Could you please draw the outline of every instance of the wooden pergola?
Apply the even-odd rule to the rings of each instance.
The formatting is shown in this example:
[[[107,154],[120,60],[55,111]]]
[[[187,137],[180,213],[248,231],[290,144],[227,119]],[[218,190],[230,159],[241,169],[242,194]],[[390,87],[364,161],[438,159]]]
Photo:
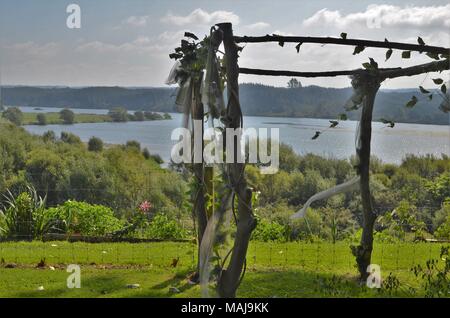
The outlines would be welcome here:
[[[220,23],[213,27],[211,34],[211,39],[216,49],[223,43],[224,49],[228,102],[226,112],[225,128],[243,128],[243,117],[239,97],[239,74],[248,74],[270,76],[309,77],[323,77],[350,76],[358,81],[364,92],[360,122],[360,144],[356,151],[360,161],[355,171],[360,176],[359,183],[362,201],[362,237],[359,246],[353,248],[361,278],[365,280],[368,276],[367,268],[371,261],[371,256],[373,248],[373,228],[377,216],[374,212],[369,181],[369,171],[371,148],[372,124],[372,116],[375,98],[381,83],[385,80],[399,77],[416,75],[431,72],[441,72],[450,68],[449,59],[450,49],[422,44],[409,44],[396,42],[380,41],[325,37],[310,37],[269,35],[257,37],[247,36],[234,36],[231,23]],[[329,44],[355,46],[361,49],[369,47],[414,51],[427,54],[436,60],[432,62],[405,68],[398,67],[386,69],[378,68],[335,71],[313,72],[306,72],[286,70],[273,70],[238,67],[238,54],[241,49],[237,43],[262,43],[266,42],[278,42],[281,46],[289,42],[302,44],[309,43]],[[235,297],[245,266],[245,259],[251,234],[256,225],[256,221],[252,211],[252,190],[248,187],[245,177],[245,163],[238,163],[235,159],[235,163],[226,163],[226,170],[230,189],[225,189],[225,193],[220,210],[224,211],[230,199],[234,202],[234,195],[237,199],[237,227],[234,243],[226,269],[223,269],[218,282],[218,292],[221,297]],[[203,187],[194,200],[194,214],[198,220],[199,242],[206,244],[202,238],[208,222],[206,215],[205,196],[209,191],[207,182],[203,182]],[[192,112],[192,118],[202,120],[204,115],[199,89],[194,89],[193,102],[196,106]],[[203,164],[194,164],[194,173],[198,180],[205,180],[205,174],[209,173]],[[240,140],[236,138],[234,144],[235,152],[240,146]],[[200,87],[198,82],[194,87]]]

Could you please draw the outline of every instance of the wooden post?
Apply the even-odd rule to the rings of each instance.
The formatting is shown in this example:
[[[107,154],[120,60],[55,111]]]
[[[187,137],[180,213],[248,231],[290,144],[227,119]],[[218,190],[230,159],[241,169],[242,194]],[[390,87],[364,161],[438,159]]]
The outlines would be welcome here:
[[[353,248],[353,254],[355,255],[361,280],[364,281],[368,278],[367,268],[371,263],[371,258],[373,247],[373,231],[376,215],[373,211],[372,200],[370,189],[369,181],[371,145],[372,121],[372,116],[375,98],[381,82],[377,76],[368,75],[363,77],[363,85],[365,85],[366,95],[364,99],[361,116],[360,127],[360,138],[361,144],[358,152],[359,160],[360,187],[363,211],[363,228],[361,240],[359,246]]]
[[[206,201],[205,196],[205,189],[204,182],[205,174],[203,161],[199,163],[193,163],[194,178],[198,185],[198,187],[194,194],[193,216],[197,222],[197,238],[199,247],[203,237],[207,224],[207,217],[205,205]],[[192,102],[193,107],[192,112],[192,118],[195,120],[201,120],[202,126],[201,132],[202,148],[202,155],[204,146],[203,141],[203,135],[204,111],[200,96],[200,90],[201,82],[197,80],[193,83]],[[198,253],[197,270],[191,280],[197,282],[199,281],[200,265],[200,247],[198,249]]]
[[[240,138],[236,138],[234,142],[234,163],[227,164],[227,173],[238,202],[237,209],[237,229],[231,257],[227,269],[223,271],[220,279],[218,283],[218,290],[219,296],[228,298],[236,296],[236,291],[239,285],[245,260],[251,233],[256,226],[256,222],[252,212],[251,202],[252,192],[247,186],[245,178],[245,163],[237,163],[237,151],[240,147]],[[226,59],[227,90],[228,100],[226,128],[242,128],[242,114],[239,99],[239,86],[238,81],[239,71],[238,62],[238,48],[234,41],[232,27],[232,23],[223,23],[217,25],[223,34],[223,41]]]

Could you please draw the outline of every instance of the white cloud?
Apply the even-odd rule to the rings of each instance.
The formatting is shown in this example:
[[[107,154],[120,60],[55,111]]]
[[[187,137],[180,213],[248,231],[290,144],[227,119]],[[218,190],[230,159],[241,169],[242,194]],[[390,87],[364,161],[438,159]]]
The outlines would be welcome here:
[[[240,21],[239,16],[238,16],[232,12],[226,11],[214,11],[210,13],[200,8],[199,7],[186,16],[175,15],[169,12],[168,14],[161,19],[162,22],[179,26],[190,25],[212,25],[217,23],[226,22],[230,22],[237,25]]]
[[[85,42],[78,45],[75,50],[78,53],[84,53],[91,54],[95,53],[116,54],[120,54],[125,53],[129,56],[132,56],[133,54],[152,53],[160,54],[162,53],[166,53],[173,47],[168,43],[164,43],[150,38],[145,36],[141,36],[130,42],[126,42],[119,44],[115,44],[98,41]]]
[[[317,26],[324,27],[335,27],[341,29],[345,28],[350,29],[354,27],[365,27],[370,28],[375,26],[383,28],[385,27],[394,28],[403,28],[408,27],[417,29],[430,28],[437,30],[444,30],[450,28],[450,4],[443,6],[430,6],[422,7],[412,6],[402,7],[382,4],[384,5],[369,5],[365,11],[361,12],[351,13],[344,15],[338,10],[332,11],[325,8],[317,12],[302,23],[306,27],[313,27]]]
[[[123,25],[127,25],[135,27],[144,27],[146,26],[149,19],[149,16],[131,16],[124,20],[123,20],[121,24]]]
[[[39,44],[32,41],[27,42],[19,43],[3,47],[6,49],[20,54],[21,55],[31,56],[34,58],[49,58],[55,56],[59,53],[60,49],[60,45],[54,42],[50,42],[42,44]]]
[[[263,22],[258,22],[248,25],[246,25],[245,28],[255,31],[269,28],[271,25],[269,23]]]

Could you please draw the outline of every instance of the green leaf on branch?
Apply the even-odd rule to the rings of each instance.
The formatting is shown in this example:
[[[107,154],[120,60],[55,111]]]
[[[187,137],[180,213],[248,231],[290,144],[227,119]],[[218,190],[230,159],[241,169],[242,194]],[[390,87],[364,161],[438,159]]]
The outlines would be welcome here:
[[[418,37],[417,42],[418,40],[419,45],[420,45],[424,46],[425,44],[425,43],[421,37]]]
[[[341,35],[340,33],[341,38],[345,40],[347,37],[347,33],[342,32]]]
[[[427,52],[426,55],[431,58],[435,60],[439,60],[440,59],[438,54],[437,53],[433,53]]]
[[[393,121],[382,118],[379,120],[384,124],[388,125],[388,127],[392,128],[396,125],[395,124]]]
[[[378,69],[378,64],[374,59],[369,57],[370,63],[370,64],[373,68]]]
[[[393,52],[392,48],[391,50],[390,48],[387,52],[386,50],[386,60],[384,61],[387,61],[391,56]]]
[[[194,34],[190,32],[185,32],[184,35],[186,37],[191,38],[195,40],[199,40],[199,38]]]
[[[310,139],[314,140],[317,139],[319,137],[321,133],[320,131],[316,131],[315,135]]]
[[[363,50],[364,52],[365,47],[360,45],[359,45],[355,47],[353,54],[354,55],[361,53]]]
[[[298,53],[299,53],[301,45],[302,45],[302,43],[298,43],[295,48],[296,48],[297,52]]]
[[[429,94],[430,92],[422,87],[423,86],[419,86],[420,92],[424,94]]]
[[[330,124],[329,128],[333,128],[337,126],[339,123],[338,121],[334,120],[330,120],[330,122],[329,120]]]
[[[418,100],[416,96],[412,96],[411,100],[406,104],[406,107],[411,108],[415,106]]]
[[[411,55],[411,51],[403,51],[402,54],[402,58],[407,59],[409,59]]]
[[[370,62],[371,63],[367,63],[367,62],[362,64],[363,67],[368,70],[374,70],[378,69],[378,64],[373,58],[369,58]]]
[[[348,119],[347,115],[344,113],[340,113],[342,114],[339,114],[338,118],[339,120],[343,120],[344,121]]]
[[[444,83],[441,87],[441,90],[443,94],[446,94],[447,90],[447,88],[445,84]]]
[[[171,53],[170,55],[169,53],[169,58],[171,59],[175,59],[175,60],[179,59],[183,57],[183,54],[179,53]]]
[[[438,79],[432,79],[433,82],[437,85],[441,85],[443,82],[444,81],[440,78],[436,78]]]

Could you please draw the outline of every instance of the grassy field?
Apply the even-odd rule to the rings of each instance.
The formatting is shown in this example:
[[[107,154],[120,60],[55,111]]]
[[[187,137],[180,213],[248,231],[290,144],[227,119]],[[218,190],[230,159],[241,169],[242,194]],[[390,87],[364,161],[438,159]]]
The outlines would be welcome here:
[[[107,122],[111,122],[112,120],[110,116],[105,114],[75,114],[74,123],[92,123]],[[44,114],[47,120],[47,125],[54,124],[64,124],[60,116],[59,112],[49,112]],[[23,118],[22,125],[33,125],[38,124],[37,115],[39,113],[31,113],[33,112],[28,113],[23,113]]]
[[[111,116],[104,114],[81,114],[77,113],[74,117],[74,123],[92,123],[113,122]],[[60,112],[49,112],[43,113],[46,117],[47,125],[56,124],[63,124],[63,121],[60,117]],[[31,113],[24,112],[23,115],[22,125],[38,125],[37,113],[29,112]],[[150,121],[150,119],[145,119],[145,121]]]
[[[157,243],[103,243],[99,244],[56,242],[9,242],[0,244],[0,297],[200,297],[199,287],[188,283],[187,277],[193,270],[196,260],[196,249],[194,244],[169,242]],[[251,242],[247,258],[247,272],[238,292],[238,297],[385,297],[385,294],[358,284],[354,260],[349,248],[349,243],[267,243]],[[391,296],[414,296],[407,291],[410,286],[420,290],[415,296],[421,296],[420,283],[410,271],[411,267],[418,264],[425,264],[426,260],[439,257],[440,245],[427,243],[376,244],[372,263],[380,265],[383,278],[392,273],[400,280],[401,286]],[[81,289],[68,289],[65,284],[69,273],[65,272],[68,264],[79,264],[81,268]],[[139,284],[140,288],[132,289],[128,288],[127,284]],[[45,258],[44,268],[37,268],[37,264]],[[180,259],[176,267],[171,266],[173,259]],[[180,292],[173,292],[172,287],[176,287]],[[45,290],[38,290],[38,286],[43,286]]]

